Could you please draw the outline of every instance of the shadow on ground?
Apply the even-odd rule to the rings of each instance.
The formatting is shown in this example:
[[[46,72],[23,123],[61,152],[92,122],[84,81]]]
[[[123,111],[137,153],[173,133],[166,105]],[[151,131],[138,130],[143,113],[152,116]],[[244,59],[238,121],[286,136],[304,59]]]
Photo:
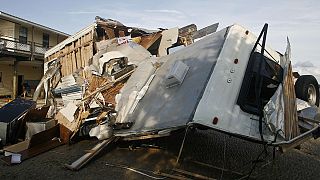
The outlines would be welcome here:
[[[256,162],[256,167],[252,173],[250,179],[319,179],[320,175],[320,140],[311,140],[303,144],[300,150],[292,150],[284,154],[277,153],[274,161],[272,157],[272,149],[268,147],[267,151],[269,155],[263,161],[255,161],[264,149],[264,146],[256,144],[210,130],[196,130],[191,132],[187,135],[184,147],[178,168],[191,172],[218,179],[241,179],[250,172],[255,162]],[[175,173],[171,170],[175,165],[176,160],[182,140],[185,132],[180,132],[168,137],[152,140],[120,142],[102,151],[100,155],[79,171],[71,171],[64,168],[64,164],[73,162],[83,155],[85,151],[90,149],[99,141],[95,140],[84,140],[72,145],[66,145],[59,147],[14,166],[10,166],[0,163],[0,179],[109,179],[151,179],[137,173],[120,168],[107,166],[106,163],[122,165],[144,170],[153,171],[159,171],[169,173]]]

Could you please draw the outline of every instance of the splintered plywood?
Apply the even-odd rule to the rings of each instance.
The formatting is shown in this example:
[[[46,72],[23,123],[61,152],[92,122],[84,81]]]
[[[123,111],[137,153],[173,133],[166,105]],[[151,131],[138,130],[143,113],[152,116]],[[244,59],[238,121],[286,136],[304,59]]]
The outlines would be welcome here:
[[[158,32],[159,33],[155,33],[147,36],[142,36],[141,39],[140,45],[144,47],[146,49],[150,48],[162,35],[162,34]]]
[[[109,39],[115,38],[115,34],[113,29],[109,28],[104,28],[106,32]]]
[[[100,77],[93,75],[89,81],[89,85],[88,90],[90,93],[95,91],[95,90],[108,82],[109,82],[109,80],[105,78],[101,77]]]
[[[115,97],[118,93],[119,94],[120,91],[124,85],[124,83],[118,83],[108,89],[102,92],[102,94],[106,102],[110,103],[114,105],[116,104]]]
[[[119,93],[120,89],[124,86],[124,83],[120,82],[119,82],[106,89],[101,91],[101,92],[103,96],[105,101],[114,105],[115,105],[115,96]],[[93,75],[90,79],[89,83],[88,92],[91,93],[95,91],[100,87],[101,87],[107,83],[110,82],[108,79],[101,77],[95,76]]]
[[[284,113],[285,123],[284,121],[285,127],[285,136],[286,140],[292,139],[293,138],[299,135],[298,122],[297,109],[296,102],[296,98],[294,85],[291,62],[286,69],[285,72],[286,74],[283,83],[284,106],[285,111]]]
[[[60,58],[61,65],[62,65],[61,69],[62,75],[63,77],[67,75],[69,75],[81,68],[82,68],[91,64],[91,60],[93,56],[93,33],[91,30],[89,33],[85,34],[77,39],[70,43],[65,45],[61,50],[51,55],[46,58],[46,61],[49,61],[55,58]]]

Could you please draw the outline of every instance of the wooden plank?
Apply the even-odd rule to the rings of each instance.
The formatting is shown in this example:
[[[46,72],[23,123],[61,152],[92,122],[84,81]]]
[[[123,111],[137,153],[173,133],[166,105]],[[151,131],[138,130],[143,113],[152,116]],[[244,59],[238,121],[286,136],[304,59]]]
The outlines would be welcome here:
[[[66,55],[62,56],[63,58],[63,62],[62,67],[64,71],[63,77],[64,76],[68,75],[67,74],[66,58]],[[66,47],[64,47],[61,51],[61,53],[64,53],[66,51]]]
[[[74,49],[70,54],[72,62],[72,73],[76,71],[77,68],[76,65],[75,53],[76,49]],[[75,46],[75,42],[73,42],[71,48],[74,48]]]
[[[67,55],[67,59],[66,59],[68,64],[67,67],[68,67],[68,71],[67,75],[70,75],[72,72],[72,64],[71,57],[71,53],[68,53]],[[67,48],[70,49],[70,46]]]
[[[89,60],[90,58],[91,46],[89,45],[85,47],[86,51],[86,58],[84,59],[85,61],[85,66],[89,66]]]
[[[147,49],[153,45],[162,35],[162,34],[158,32],[159,33],[155,33],[147,36],[142,36],[141,39],[140,45],[144,47],[146,49]]]
[[[76,52],[75,51],[76,51],[76,50],[71,53],[72,65],[72,73],[76,71],[77,70],[77,66],[75,54]]]
[[[81,47],[79,47],[76,51],[75,56],[77,65],[77,69],[78,69],[82,67],[83,67],[82,64],[81,55],[80,57]],[[76,42],[76,46],[80,46],[80,40],[79,38]]]
[[[65,165],[68,169],[73,170],[78,170],[85,165],[94,157],[100,153],[105,147],[111,143],[116,141],[120,138],[118,137],[114,137],[114,136],[106,140],[104,140],[98,144],[88,152],[85,154],[80,158],[74,162],[70,165],[67,164]]]
[[[68,47],[67,61],[68,63],[68,74],[69,76],[72,72],[72,63],[71,54],[72,52],[70,44]]]
[[[88,46],[89,51],[87,63],[89,63],[85,65],[88,66],[91,64],[92,64],[93,52],[93,43],[89,43],[91,44]]]
[[[85,66],[86,62],[85,64],[87,57],[87,50],[85,46],[83,47],[82,48],[82,55],[81,53],[82,61],[82,65]]]
[[[69,69],[69,61],[68,60],[69,58],[67,53],[65,56],[65,63],[66,71],[66,75],[68,75],[70,70]]]
[[[290,62],[285,70],[286,75],[283,82],[284,105],[284,117],[285,121],[284,124],[285,136],[286,140],[289,140],[299,135],[298,122],[297,109],[296,102],[296,98],[294,86],[294,85],[291,62]]]
[[[12,149],[17,149],[17,153],[15,150],[14,154],[20,154],[21,156],[21,161],[25,160],[47,151],[60,145],[64,144],[64,142],[62,142],[58,139],[53,139],[56,137],[60,137],[60,127],[61,126],[58,125],[54,126],[54,127],[36,134],[32,136],[30,140],[27,140],[18,144],[18,145],[14,145],[13,144]],[[0,159],[5,162],[8,165],[12,165],[11,162],[11,157],[13,156],[7,156]],[[26,147],[21,146],[19,147],[19,144],[26,145]],[[6,148],[10,150],[10,147]]]
[[[81,49],[80,47],[81,51],[80,53],[81,59],[82,68],[83,67],[85,67],[85,48],[84,47],[86,46],[82,46],[83,43],[84,45],[84,39],[82,36],[81,40]]]
[[[19,153],[20,155],[21,153],[21,161],[23,161],[27,159],[31,158],[35,156],[48,151],[54,148],[64,144],[63,142],[62,142],[58,139],[54,139],[50,141],[49,141],[31,148],[29,149],[27,149]],[[0,159],[8,165],[13,165],[11,162],[11,157],[13,156],[6,156]]]
[[[108,39],[110,39],[115,38],[115,34],[113,29],[109,28],[104,28],[108,37]]]
[[[66,67],[65,60],[65,56],[61,56],[63,64],[62,62],[62,64],[61,68],[63,68],[63,76],[67,75],[66,74]],[[66,49],[62,49],[61,52],[64,52],[65,50]]]

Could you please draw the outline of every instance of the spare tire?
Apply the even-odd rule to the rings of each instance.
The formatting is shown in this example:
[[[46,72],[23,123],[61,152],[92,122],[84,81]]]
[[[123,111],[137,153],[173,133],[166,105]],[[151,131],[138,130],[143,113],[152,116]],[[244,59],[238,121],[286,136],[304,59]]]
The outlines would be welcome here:
[[[307,101],[310,105],[314,105],[319,106],[319,85],[315,77],[311,75],[301,75],[297,80],[295,84],[295,89],[296,97],[302,100]]]

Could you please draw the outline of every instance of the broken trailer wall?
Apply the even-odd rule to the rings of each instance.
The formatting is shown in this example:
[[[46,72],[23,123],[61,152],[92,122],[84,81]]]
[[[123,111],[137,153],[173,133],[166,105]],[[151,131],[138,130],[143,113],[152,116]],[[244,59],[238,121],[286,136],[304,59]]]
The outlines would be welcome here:
[[[118,131],[116,135],[121,136],[134,135],[134,136],[168,129],[172,129],[186,126],[192,119],[193,115],[202,96],[207,83],[215,67],[221,51],[224,45],[225,37],[228,29],[226,28],[201,40],[185,48],[166,56],[159,58],[158,61],[163,63],[156,71],[152,72],[152,66],[145,64],[139,66],[128,80],[126,85],[121,91],[121,98],[119,101],[120,111],[116,121],[119,123],[129,122],[133,124],[131,128]],[[171,78],[166,76],[177,62],[183,63],[188,66],[188,70],[183,81],[176,85],[168,87],[166,82]],[[143,97],[139,101],[139,95],[135,99],[136,103],[133,103],[132,108],[126,112],[122,113],[121,109],[125,109],[125,106],[129,104],[132,94],[130,90],[141,92],[146,91]],[[144,72],[150,75],[151,83],[145,82],[149,79],[142,76]],[[140,84],[147,84],[145,85],[140,85],[140,89],[135,89]]]
[[[89,65],[94,53],[94,37],[96,24],[94,23],[70,37],[65,40],[45,53],[45,67],[44,71],[46,72],[49,62],[57,58],[60,59],[61,67],[61,71],[62,77],[69,75],[76,71],[77,69],[82,68]]]
[[[45,73],[49,62],[55,59],[60,59],[62,78],[73,73],[78,69],[83,68],[92,64],[92,60],[93,56],[97,51],[95,43],[104,40],[128,36],[130,28],[125,26],[121,23],[117,21],[109,19],[104,19],[96,16],[96,22],[88,26],[46,52],[45,55],[45,70],[44,68]]]

